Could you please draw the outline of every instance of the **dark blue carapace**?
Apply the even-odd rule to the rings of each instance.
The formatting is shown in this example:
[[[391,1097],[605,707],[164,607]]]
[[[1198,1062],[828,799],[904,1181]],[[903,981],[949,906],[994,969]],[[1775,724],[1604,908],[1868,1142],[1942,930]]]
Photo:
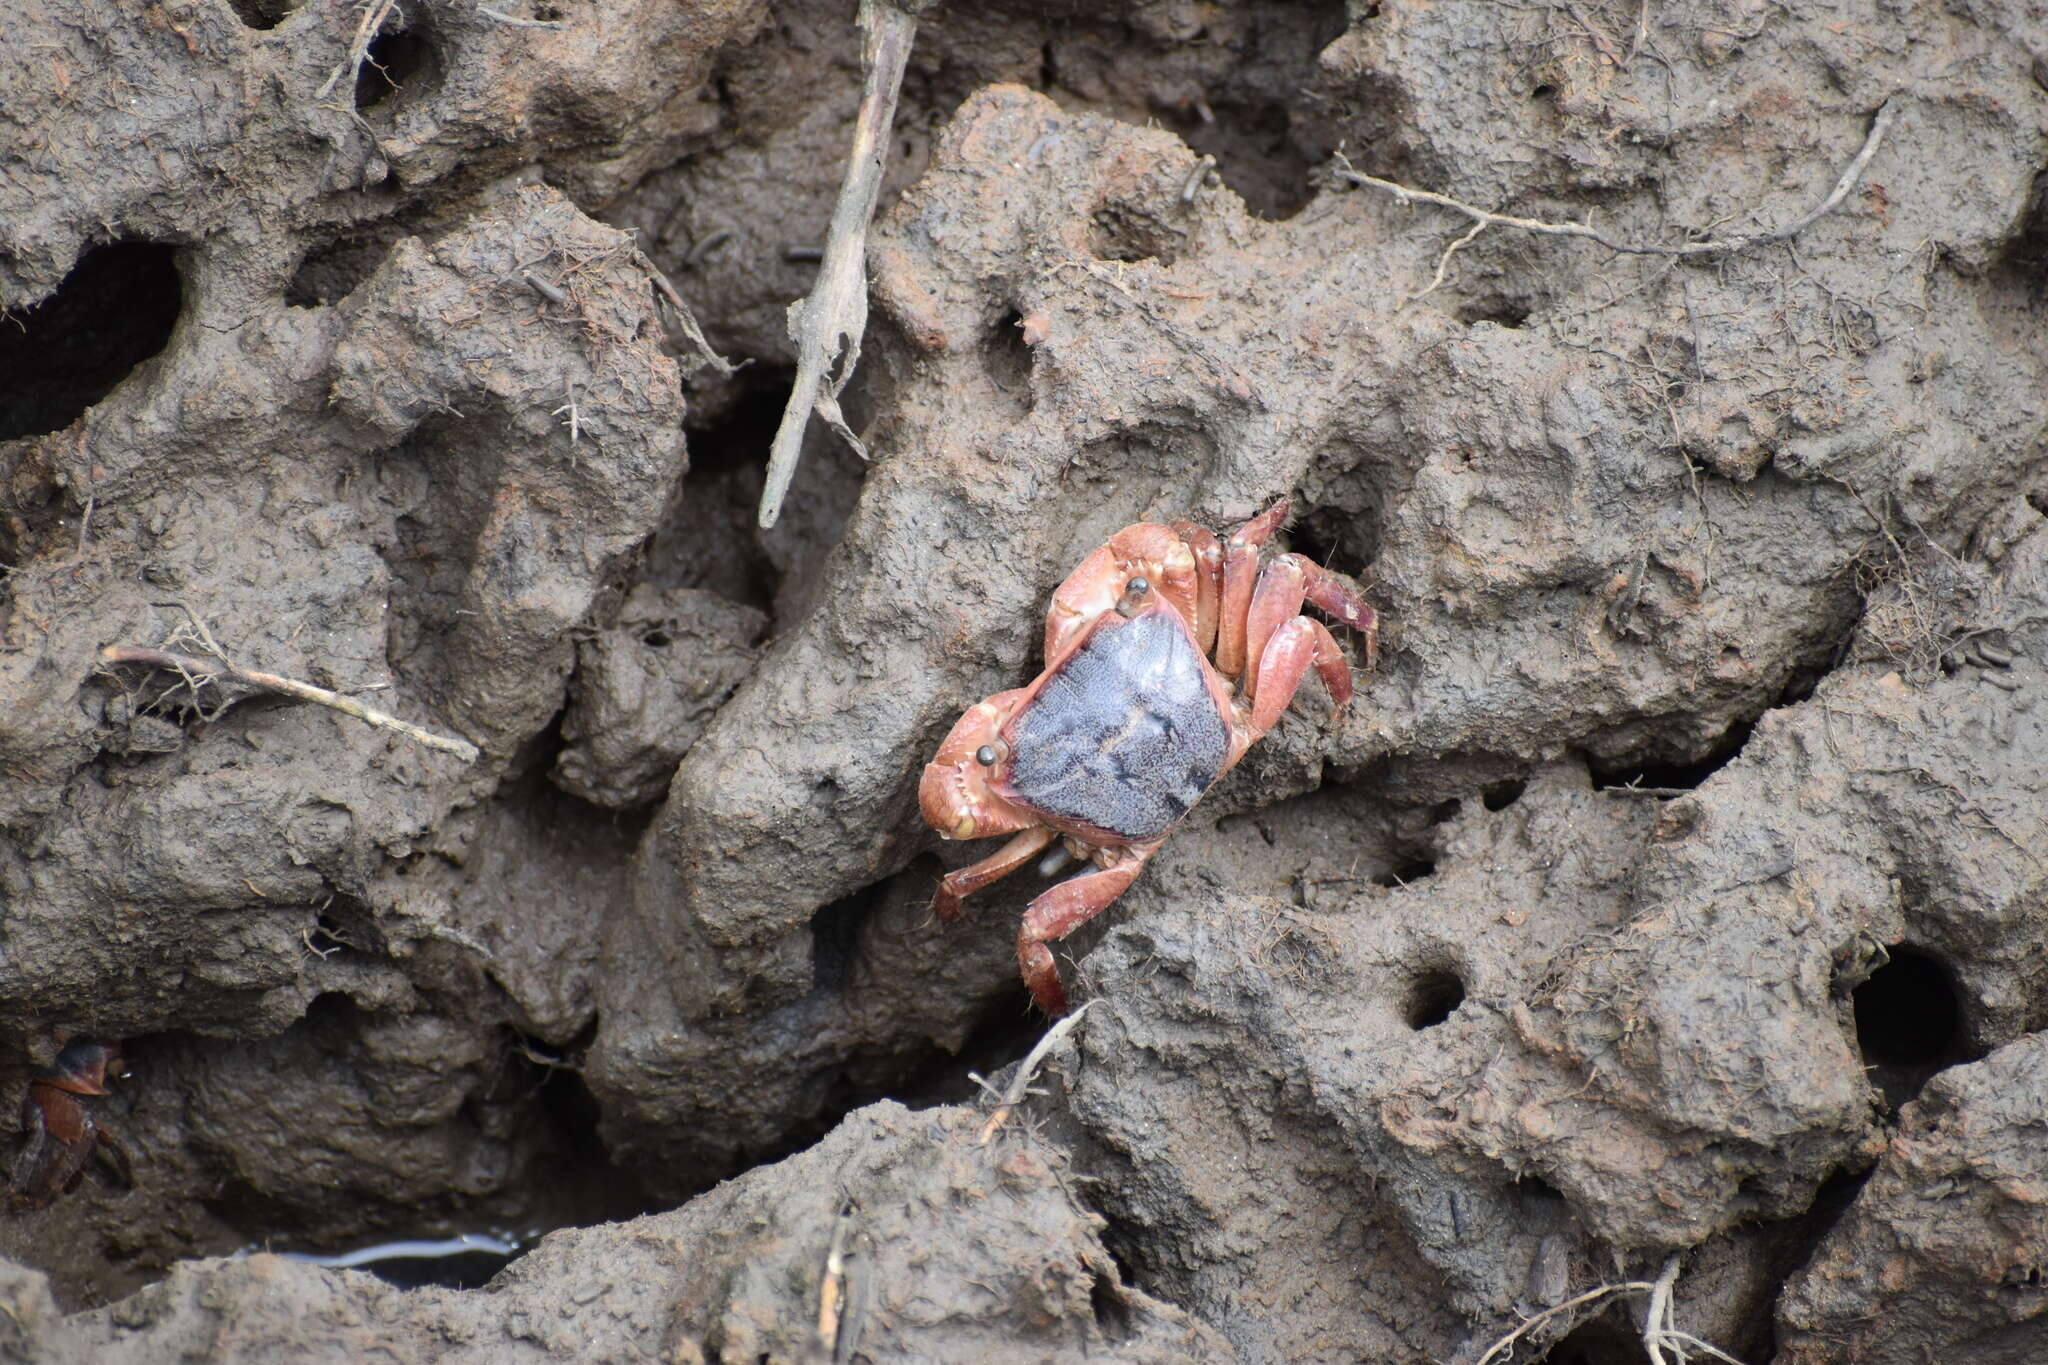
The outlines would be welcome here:
[[[1161,604],[1129,620],[1107,615],[1051,675],[1010,727],[1011,763],[1006,782],[1019,799],[1050,817],[1080,822],[1133,842],[1163,836],[1198,800],[1216,778],[1228,754],[1230,734],[1207,687],[1201,656],[1179,618]]]

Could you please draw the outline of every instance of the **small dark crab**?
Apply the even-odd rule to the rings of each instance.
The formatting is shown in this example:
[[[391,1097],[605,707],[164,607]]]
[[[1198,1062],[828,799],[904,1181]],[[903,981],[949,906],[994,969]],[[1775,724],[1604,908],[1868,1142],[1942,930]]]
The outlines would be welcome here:
[[[995,854],[943,877],[933,905],[940,919],[957,918],[963,897],[1014,871],[1059,839],[1065,852],[1095,866],[1039,894],[1026,910],[1017,945],[1022,977],[1043,1010],[1058,1017],[1068,1006],[1048,942],[1061,939],[1116,900],[1191,807],[1277,722],[1312,665],[1341,709],[1354,692],[1348,663],[1327,627],[1300,612],[1305,600],[1362,634],[1368,670],[1376,654],[1376,614],[1350,586],[1300,554],[1283,554],[1260,566],[1260,549],[1289,513],[1285,497],[1220,543],[1212,532],[1187,522],[1131,524],[1085,558],[1055,592],[1046,616],[1045,671],[1025,688],[998,693],[965,712],[924,771],[918,795],[925,819],[948,840],[1014,834]]]
[[[108,1082],[127,1075],[118,1044],[80,1041],[64,1046],[52,1066],[37,1071],[31,1078],[21,1114],[30,1136],[11,1173],[8,1201],[16,1208],[40,1210],[76,1188],[96,1154],[104,1155],[124,1183],[131,1182],[131,1164],[125,1148],[112,1132],[100,1124],[82,1098],[108,1095]]]

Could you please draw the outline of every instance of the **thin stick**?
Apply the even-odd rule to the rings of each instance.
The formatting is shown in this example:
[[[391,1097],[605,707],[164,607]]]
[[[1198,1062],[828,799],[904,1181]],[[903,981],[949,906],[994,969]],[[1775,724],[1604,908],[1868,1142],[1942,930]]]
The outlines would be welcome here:
[[[1566,10],[1586,33],[1601,54],[1617,69],[1624,65],[1625,60],[1606,33],[1592,22],[1572,0],[1566,0]]]
[[[814,411],[865,460],[866,450],[845,421],[837,400],[858,363],[867,315],[865,236],[878,199],[895,108],[917,21],[889,0],[861,0],[860,22],[864,30],[864,87],[846,172],[829,226],[822,264],[810,295],[789,308],[787,327],[798,348],[797,375],[772,447],[757,522],[763,529],[774,527],[800,457],[803,435]]]
[[[155,648],[120,644],[105,646],[97,655],[102,666],[137,664],[179,672],[192,687],[226,677],[258,689],[314,702],[378,727],[398,732],[428,747],[457,756],[466,762],[475,762],[479,756],[478,747],[464,740],[441,736],[345,696],[311,684],[277,675]]]
[[[686,270],[692,270],[707,259],[716,250],[736,235],[731,228],[721,228],[707,234],[700,240],[693,243],[681,262],[681,267]]]
[[[1026,1055],[1003,1094],[997,1107],[980,1131],[979,1144],[986,1145],[1026,1095],[1039,1067],[1045,1058],[1072,1029],[1093,1002],[1086,1002],[1053,1025]]]
[[[316,99],[325,99],[346,74],[353,83],[367,58],[369,49],[386,19],[396,8],[396,0],[365,0],[360,21],[351,42],[348,56],[330,75],[316,93]]]
[[[1674,245],[1620,241],[1586,224],[1550,222],[1495,213],[1434,192],[1418,190],[1340,166],[1336,174],[1341,180],[1386,191],[1405,203],[1424,202],[1456,211],[1481,224],[1508,227],[1541,235],[1583,238],[1618,253],[1678,257],[1689,257],[1739,251],[1791,238],[1839,206],[1864,172],[1896,117],[1896,103],[1888,99],[1879,109],[1859,152],[1843,171],[1829,194],[1809,212],[1775,229],[1736,237],[1716,238]]]

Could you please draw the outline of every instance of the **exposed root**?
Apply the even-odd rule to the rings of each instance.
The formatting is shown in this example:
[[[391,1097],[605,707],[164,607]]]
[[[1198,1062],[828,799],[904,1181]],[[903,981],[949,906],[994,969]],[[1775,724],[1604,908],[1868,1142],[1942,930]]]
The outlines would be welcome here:
[[[1353,170],[1340,152],[1335,176],[1348,183],[1366,186],[1392,194],[1403,203],[1422,202],[1457,211],[1476,223],[1472,231],[1452,244],[1440,257],[1434,281],[1410,299],[1429,293],[1440,284],[1451,256],[1489,226],[1507,227],[1540,235],[1583,238],[1616,253],[1676,257],[1692,257],[1736,252],[1792,238],[1839,206],[1862,176],[1896,117],[1896,103],[1889,99],[1878,109],[1860,150],[1842,172],[1828,195],[1808,212],[1776,228],[1745,235],[1705,239],[1674,244],[1631,242],[1615,238],[1586,224],[1553,222],[1496,213],[1432,191],[1419,190]]]
[[[1642,1330],[1642,1338],[1646,1355],[1654,1365],[1687,1365],[1695,1353],[1732,1365],[1745,1365],[1741,1361],[1700,1338],[1679,1330],[1675,1323],[1675,1283],[1680,1267],[1680,1255],[1674,1254],[1668,1259],[1652,1289],[1650,1302]]]
[[[364,0],[360,19],[346,59],[338,65],[316,92],[316,99],[325,99],[345,77],[353,85],[383,24],[397,8],[396,0]]]
[[[193,693],[208,683],[227,678],[255,689],[314,702],[373,725],[400,733],[429,748],[455,755],[466,762],[476,762],[480,751],[468,741],[439,735],[338,693],[298,680],[228,664],[223,657],[217,662],[164,649],[118,644],[104,647],[97,656],[103,668],[132,663],[179,673]]]
[[[1495,1341],[1479,1359],[1476,1365],[1488,1365],[1509,1360],[1518,1341],[1554,1319],[1587,1309],[1621,1294],[1651,1292],[1656,1286],[1651,1282],[1625,1282],[1601,1285],[1535,1314],[1504,1336]]]
[[[1695,1354],[1731,1365],[1744,1365],[1741,1361],[1700,1338],[1676,1328],[1674,1291],[1681,1258],[1675,1254],[1667,1260],[1657,1280],[1603,1284],[1535,1314],[1490,1345],[1475,1365],[1503,1365],[1512,1358],[1517,1342],[1560,1317],[1570,1317],[1574,1325],[1595,1307],[1621,1295],[1648,1294],[1650,1299],[1641,1333],[1645,1353],[1653,1365],[1687,1365]]]
[[[1053,1025],[1025,1056],[1011,1080],[1002,1093],[996,1108],[980,1130],[979,1144],[986,1145],[1027,1095],[1031,1093],[1031,1083],[1045,1058],[1073,1028],[1093,1002],[1084,1003]],[[976,1081],[991,1089],[976,1075]]]
[[[1475,223],[1470,230],[1447,246],[1439,258],[1433,277],[1428,285],[1403,299],[1400,306],[1404,307],[1433,292],[1444,283],[1451,259],[1458,251],[1475,240],[1486,227],[1488,223],[1481,221]]]
[[[917,21],[891,0],[862,0],[859,20],[864,30],[864,89],[845,175],[829,226],[822,263],[811,294],[789,308],[788,329],[798,348],[797,372],[790,397],[773,442],[758,517],[761,528],[774,527],[795,470],[810,415],[815,411],[865,460],[866,450],[845,421],[837,400],[857,365],[867,317],[865,238],[878,198],[895,108]]]

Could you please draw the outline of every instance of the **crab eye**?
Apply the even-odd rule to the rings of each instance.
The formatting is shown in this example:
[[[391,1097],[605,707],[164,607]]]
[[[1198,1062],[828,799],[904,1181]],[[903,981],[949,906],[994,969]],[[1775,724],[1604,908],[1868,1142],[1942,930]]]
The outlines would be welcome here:
[[[1142,596],[1149,591],[1149,583],[1147,579],[1141,576],[1135,576],[1128,581],[1126,588],[1126,595],[1133,598]]]
[[[974,757],[976,762],[985,767],[992,767],[997,761],[998,756],[994,747],[986,744],[976,750]]]

